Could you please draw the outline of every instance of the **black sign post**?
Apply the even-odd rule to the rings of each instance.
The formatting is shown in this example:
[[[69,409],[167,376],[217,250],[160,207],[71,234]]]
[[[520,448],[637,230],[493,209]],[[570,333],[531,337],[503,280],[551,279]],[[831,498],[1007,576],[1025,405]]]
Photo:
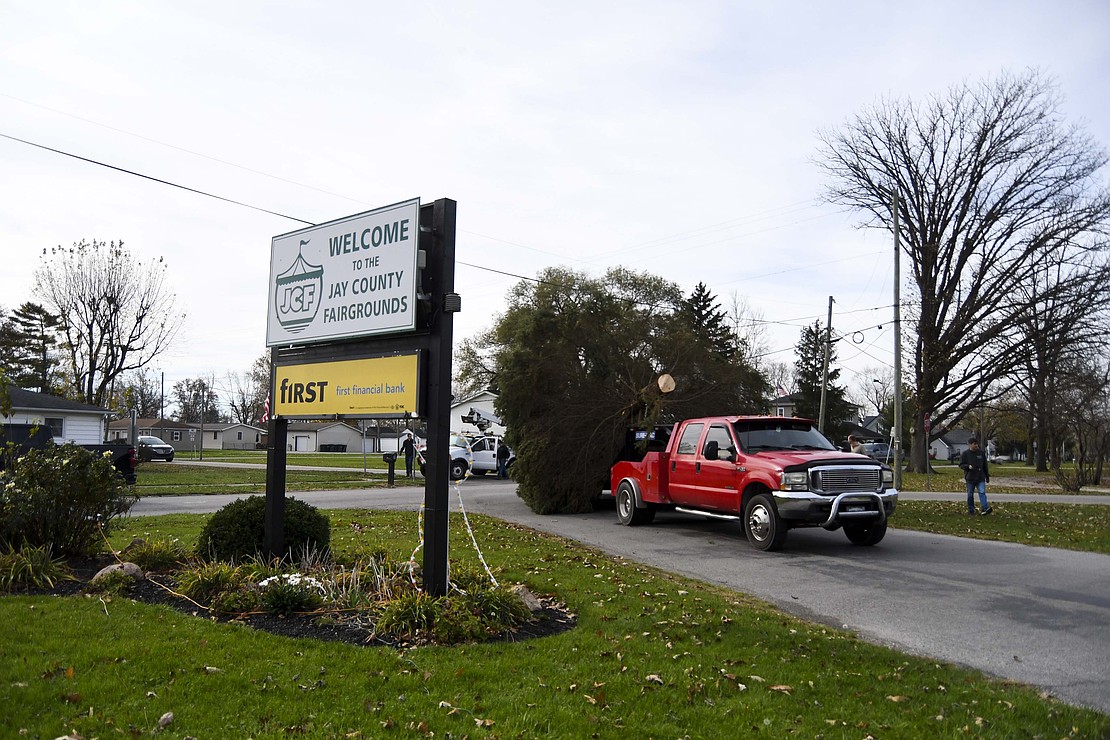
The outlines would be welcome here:
[[[417,288],[418,313],[416,331],[363,337],[352,340],[271,348],[271,398],[276,400],[275,377],[279,366],[417,353],[420,357],[420,414],[428,420],[428,450],[425,484],[424,588],[433,595],[446,595],[448,586],[449,458],[453,314],[461,309],[461,300],[454,290],[456,201],[442,199],[420,207],[419,247],[424,265]],[[270,555],[280,557],[284,554],[282,525],[285,491],[285,472],[288,419],[276,415],[271,423],[267,452],[266,523],[265,542]]]

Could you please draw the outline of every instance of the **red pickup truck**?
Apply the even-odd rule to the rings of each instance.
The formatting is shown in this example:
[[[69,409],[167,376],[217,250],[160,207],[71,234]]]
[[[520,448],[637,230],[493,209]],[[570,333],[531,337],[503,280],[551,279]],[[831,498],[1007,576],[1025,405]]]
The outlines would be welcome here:
[[[657,511],[679,511],[717,518],[741,520],[749,543],[762,551],[782,548],[788,529],[799,527],[843,528],[848,539],[856,545],[874,545],[882,540],[898,500],[891,468],[865,456],[840,451],[807,419],[763,416],[721,416],[685,420],[676,425],[632,432],[621,459],[611,467],[611,486],[620,523],[628,525],[650,524]]]

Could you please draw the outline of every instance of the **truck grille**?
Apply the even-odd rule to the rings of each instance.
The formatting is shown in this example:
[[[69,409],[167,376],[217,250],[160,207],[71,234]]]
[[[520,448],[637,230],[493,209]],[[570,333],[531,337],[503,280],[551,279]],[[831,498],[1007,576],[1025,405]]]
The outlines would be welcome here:
[[[857,468],[847,467],[827,467],[815,469],[812,473],[811,479],[814,490],[819,493],[834,495],[846,492],[863,491],[880,491],[882,484],[882,473],[880,468],[876,467]]]

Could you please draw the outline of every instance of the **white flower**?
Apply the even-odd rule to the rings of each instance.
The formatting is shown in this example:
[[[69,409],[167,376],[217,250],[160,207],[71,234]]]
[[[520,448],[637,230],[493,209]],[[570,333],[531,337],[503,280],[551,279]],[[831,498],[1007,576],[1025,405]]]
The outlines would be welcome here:
[[[303,586],[307,588],[314,588],[324,593],[325,589],[323,584],[314,578],[296,573],[284,574],[269,577],[259,583],[259,587],[264,589],[273,584],[279,582],[283,582],[289,585],[296,586]]]

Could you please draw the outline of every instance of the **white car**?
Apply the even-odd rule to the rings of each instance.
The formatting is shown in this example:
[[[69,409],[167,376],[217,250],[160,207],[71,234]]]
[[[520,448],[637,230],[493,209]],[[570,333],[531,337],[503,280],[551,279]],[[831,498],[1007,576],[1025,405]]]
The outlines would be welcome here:
[[[469,442],[466,437],[460,434],[452,434],[450,439],[449,456],[449,473],[451,480],[459,480],[463,478],[471,471],[473,463],[473,455]],[[422,447],[416,451],[421,475],[426,477],[426,447]]]

